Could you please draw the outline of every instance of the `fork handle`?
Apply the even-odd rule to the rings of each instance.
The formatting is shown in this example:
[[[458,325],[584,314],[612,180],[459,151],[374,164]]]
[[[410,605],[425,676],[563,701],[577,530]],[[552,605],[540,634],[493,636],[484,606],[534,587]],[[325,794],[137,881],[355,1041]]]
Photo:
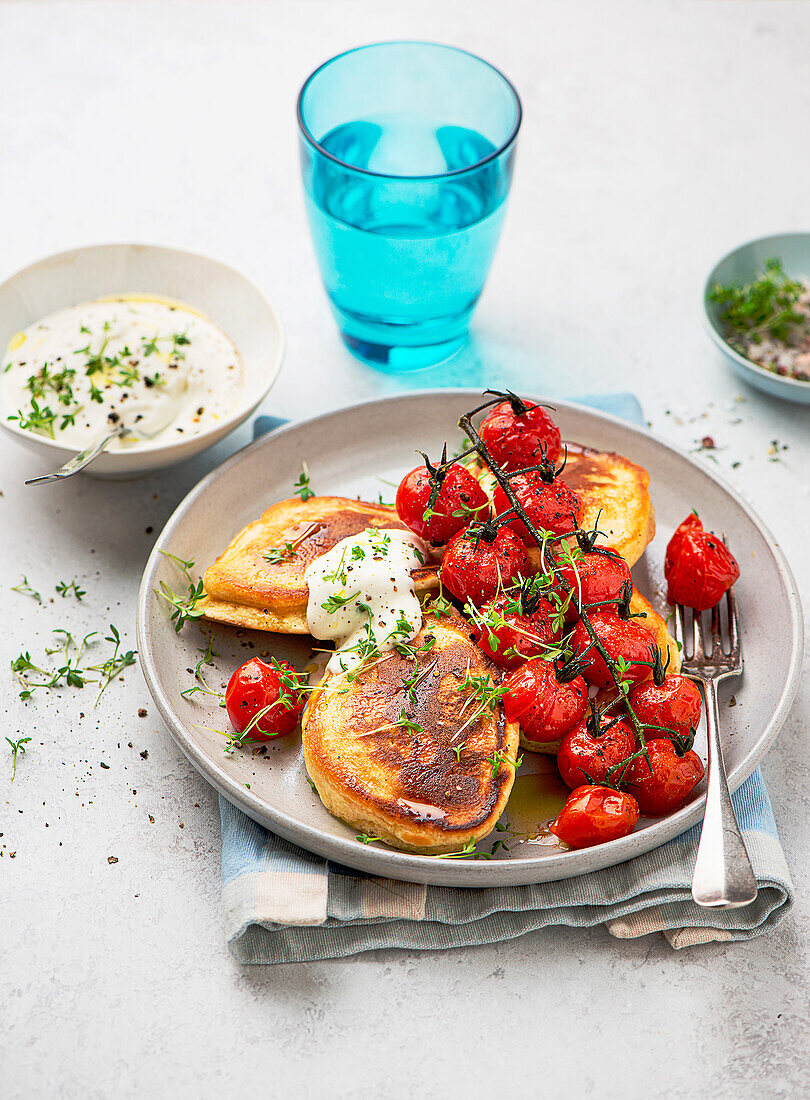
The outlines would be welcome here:
[[[720,740],[718,704],[715,681],[703,680],[708,736],[708,781],[705,812],[692,882],[692,897],[699,906],[715,908],[734,908],[750,904],[757,896],[756,878],[737,822],[728,787]]]

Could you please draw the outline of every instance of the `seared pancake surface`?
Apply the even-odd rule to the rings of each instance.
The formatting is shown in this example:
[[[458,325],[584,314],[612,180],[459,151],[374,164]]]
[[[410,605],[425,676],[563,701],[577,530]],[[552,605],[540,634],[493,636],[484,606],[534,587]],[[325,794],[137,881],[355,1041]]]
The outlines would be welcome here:
[[[601,452],[573,443],[567,443],[567,462],[561,476],[562,480],[581,496],[584,507],[581,525],[585,530],[597,526],[605,534],[598,542],[614,547],[631,566],[639,559],[655,533],[654,511],[649,494],[649,475],[644,468],[615,453]]]
[[[597,526],[605,534],[597,542],[613,547],[632,566],[641,556],[655,533],[654,511],[649,494],[649,475],[645,469],[616,453],[602,452],[567,441],[567,459],[560,479],[580,495],[583,505],[581,527],[587,530]],[[490,495],[495,482],[492,474],[486,469],[474,467]],[[529,557],[535,568],[539,568],[539,550],[529,546]]]
[[[307,770],[328,810],[355,828],[405,850],[439,852],[459,850],[468,840],[488,835],[503,810],[514,779],[514,769],[496,756],[499,752],[514,760],[518,739],[517,727],[505,722],[499,702],[476,716],[480,702],[463,683],[466,677],[483,677],[491,686],[500,683],[500,672],[469,639],[469,626],[459,616],[427,617],[419,636],[410,644],[417,649],[436,640],[413,660],[394,652],[350,682],[343,676],[328,676],[311,696],[303,720],[303,749]],[[403,681],[415,680],[412,697]]]
[[[391,507],[339,497],[313,497],[305,502],[295,498],[274,504],[240,532],[205,574],[204,583],[207,598],[200,603],[206,618],[259,629],[290,633],[308,634],[306,613],[308,590],[304,578],[306,567],[317,557],[327,552],[339,542],[372,526],[407,530]],[[428,588],[435,582],[435,568],[427,566],[414,575],[417,590]]]

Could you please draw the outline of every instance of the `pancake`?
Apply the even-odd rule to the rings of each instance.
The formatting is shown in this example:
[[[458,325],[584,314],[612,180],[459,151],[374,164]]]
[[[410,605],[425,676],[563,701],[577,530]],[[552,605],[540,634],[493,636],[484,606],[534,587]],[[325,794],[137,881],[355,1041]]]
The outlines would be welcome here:
[[[306,615],[308,592],[303,574],[310,563],[345,538],[358,534],[370,526],[407,530],[392,507],[338,497],[316,497],[304,501],[294,498],[276,503],[236,535],[226,549],[206,571],[204,578],[205,597],[200,603],[205,618],[248,628],[292,634],[309,633]],[[436,587],[436,566],[427,565],[413,574],[417,592]]]
[[[681,657],[674,638],[669,634],[665,620],[658,614],[644,596],[634,588],[630,602],[630,611],[637,614],[643,613],[645,617],[632,620],[646,627],[653,635],[664,663],[669,659],[668,674],[678,673],[681,666]],[[520,733],[520,745],[530,751],[548,754],[556,754],[561,741],[547,742],[535,742],[526,738]],[[617,693],[614,689],[600,689],[600,695],[605,700],[616,697]]]
[[[469,689],[458,690],[467,675],[486,677],[485,683],[500,684],[500,670],[470,641],[469,624],[456,614],[440,617],[428,616],[412,645],[419,648],[432,634],[435,644],[414,660],[393,652],[349,682],[344,675],[325,677],[310,698],[303,716],[303,752],[307,770],[327,810],[354,829],[404,850],[432,854],[460,851],[468,842],[488,836],[504,809],[514,780],[514,768],[495,755],[500,752],[514,761],[518,743],[518,727],[506,722],[499,702],[470,721],[479,704]],[[412,700],[402,680],[412,676],[419,666]],[[397,724],[404,713],[411,725]]]
[[[568,441],[566,462],[560,478],[579,494],[583,503],[582,528],[586,530],[597,526],[605,534],[597,540],[597,545],[610,545],[632,566],[641,556],[655,533],[654,511],[649,494],[649,474],[645,469],[619,454],[599,451]],[[541,551],[531,546],[527,552],[535,570],[539,569]],[[495,482],[489,470],[483,470],[482,483],[488,492]]]

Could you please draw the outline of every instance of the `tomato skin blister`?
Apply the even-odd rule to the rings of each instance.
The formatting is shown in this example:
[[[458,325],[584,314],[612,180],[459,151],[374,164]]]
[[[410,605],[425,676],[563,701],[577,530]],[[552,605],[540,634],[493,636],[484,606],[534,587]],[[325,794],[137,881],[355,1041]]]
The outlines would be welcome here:
[[[572,791],[555,821],[550,824],[550,831],[571,848],[579,849],[604,843],[627,836],[634,830],[639,818],[639,806],[634,797],[627,793],[596,785],[582,785]]]
[[[711,532],[706,531],[697,515],[691,513],[677,528],[667,546],[664,565],[664,575],[668,585],[667,599],[670,604],[680,604],[702,611],[715,607],[723,595],[739,578],[740,570],[737,561],[722,541]]]

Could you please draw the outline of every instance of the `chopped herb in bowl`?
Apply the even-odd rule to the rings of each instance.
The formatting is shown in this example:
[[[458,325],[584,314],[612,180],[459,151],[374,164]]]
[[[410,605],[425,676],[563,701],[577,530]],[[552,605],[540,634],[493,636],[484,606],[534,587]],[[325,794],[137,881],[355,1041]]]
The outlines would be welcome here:
[[[780,376],[810,382],[810,280],[788,276],[779,257],[766,259],[763,273],[749,284],[733,283],[726,285],[717,283],[708,291],[707,298],[718,305],[720,325],[727,343],[752,363]]]

